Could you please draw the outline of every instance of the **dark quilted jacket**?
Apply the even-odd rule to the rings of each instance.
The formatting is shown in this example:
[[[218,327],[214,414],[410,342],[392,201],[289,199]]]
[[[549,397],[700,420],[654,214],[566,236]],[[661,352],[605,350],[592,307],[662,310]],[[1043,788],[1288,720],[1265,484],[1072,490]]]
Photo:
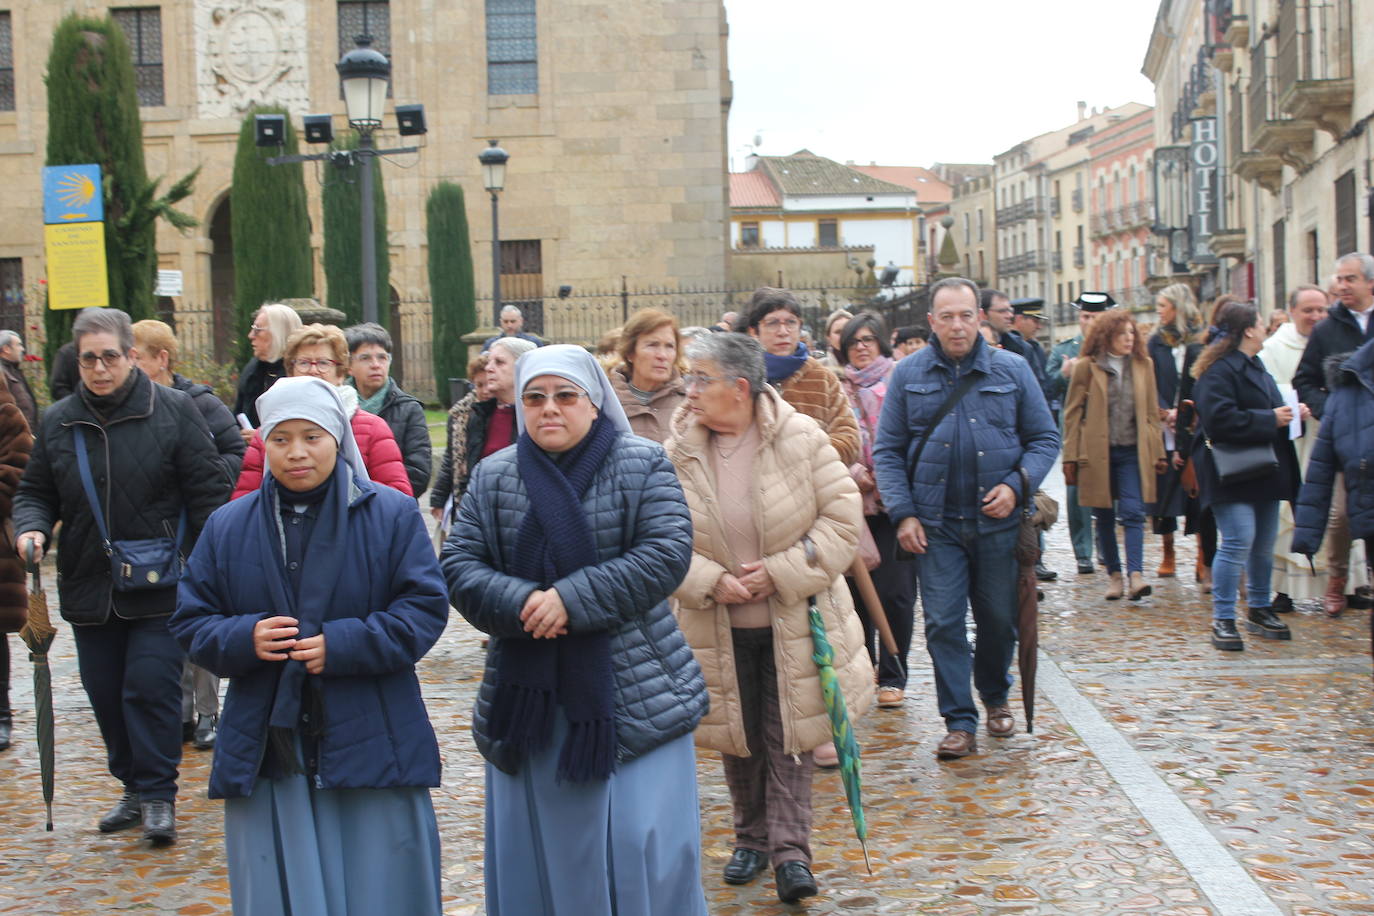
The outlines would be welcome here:
[[[1326,400],[1329,395],[1328,380],[1324,365],[1327,358],[1357,350],[1366,342],[1374,338],[1374,319],[1362,333],[1357,320],[1343,303],[1338,303],[1329,310],[1328,317],[1319,322],[1312,330],[1292,382],[1299,395],[1300,401],[1308,405],[1314,417],[1323,420]]]
[[[1295,526],[1291,550],[1296,553],[1314,555],[1321,544],[1326,529],[1335,473],[1344,473],[1350,533],[1353,538],[1374,538],[1374,467],[1374,403],[1374,343],[1367,343],[1344,359],[1337,356],[1328,359],[1329,395],[1325,403],[1326,412],[1320,423],[1318,436],[1308,463],[1295,514]]]
[[[59,519],[63,524],[57,548],[58,586],[62,618],[77,625],[105,623],[110,613],[129,619],[171,614],[175,603],[176,587],[114,593],[109,564],[81,481],[75,454],[72,426],[82,423],[95,489],[104,503],[112,540],[167,537],[174,534],[183,505],[188,511],[188,535],[184,547],[188,553],[209,515],[228,498],[232,482],[223,468],[203,417],[185,393],[155,384],[135,367],[136,381],[126,401],[102,424],[88,408],[79,391],[48,409],[42,419],[39,435],[14,501],[15,532],[40,531],[52,542],[52,529]]]
[[[433,460],[433,448],[423,407],[418,399],[402,390],[393,379],[386,396],[377,413],[389,426],[399,447],[413,495],[418,498],[429,486]]]
[[[692,556],[693,534],[688,507],[672,465],[660,445],[636,436],[622,435],[593,481],[584,500],[600,561],[554,583],[569,612],[569,633],[609,631],[616,679],[617,760],[628,761],[694,730],[708,707],[703,675],[669,609],[667,598],[685,577]],[[509,575],[519,525],[529,504],[516,464],[516,449],[513,445],[486,458],[477,467],[440,560],[452,603],[472,625],[494,637],[474,714],[473,731],[480,752],[499,769],[514,773],[519,762],[504,744],[489,742],[486,732],[496,663],[503,639],[527,639],[518,616],[535,583]]]
[[[189,395],[205,420],[215,444],[221,462],[231,480],[236,480],[240,472],[242,462],[247,447],[240,434],[240,427],[227,406],[223,403],[209,386],[194,382],[174,372],[172,387]]]
[[[1024,357],[988,347],[978,339],[969,371],[982,376],[932,431],[913,474],[908,473],[908,463],[935,413],[955,386],[953,370],[934,339],[931,345],[896,363],[882,408],[874,451],[875,476],[884,503],[894,524],[914,516],[925,526],[938,526],[943,518],[949,449],[955,424],[965,424],[966,435],[971,435],[976,453],[976,479],[980,498],[999,484],[1008,484],[1020,500],[1022,488],[1018,467],[1024,467],[1033,487],[1038,487],[1058,456],[1061,442],[1042,391]],[[978,516],[979,532],[993,531],[1019,524],[1019,512],[1002,519]]]

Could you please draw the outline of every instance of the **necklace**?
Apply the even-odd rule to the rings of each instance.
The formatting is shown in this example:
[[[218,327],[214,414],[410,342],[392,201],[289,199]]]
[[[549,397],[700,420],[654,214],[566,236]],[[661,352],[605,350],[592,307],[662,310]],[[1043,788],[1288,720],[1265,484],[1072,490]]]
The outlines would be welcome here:
[[[723,463],[728,464],[730,460],[742,448],[746,441],[748,435],[747,430],[744,434],[739,434],[733,448],[727,449],[722,448],[720,442],[722,434],[718,433],[712,434],[712,445],[717,455]]]

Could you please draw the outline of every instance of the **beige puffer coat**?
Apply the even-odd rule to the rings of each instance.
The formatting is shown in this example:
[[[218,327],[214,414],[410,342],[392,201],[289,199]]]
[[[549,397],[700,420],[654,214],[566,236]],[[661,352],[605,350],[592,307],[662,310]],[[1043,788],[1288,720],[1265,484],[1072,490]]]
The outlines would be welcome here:
[[[864,649],[862,627],[842,576],[854,558],[862,518],[859,491],[824,433],[814,420],[796,411],[770,388],[755,397],[755,420],[761,436],[754,467],[754,509],[764,562],[777,591],[770,599],[785,753],[795,754],[811,750],[832,738],[821,692],[808,616],[808,598],[815,594],[835,655],[835,668],[853,722],[873,704],[874,671]],[[710,595],[721,574],[738,566],[730,555],[715,495],[716,487],[707,449],[709,433],[685,407],[674,416],[674,434],[666,447],[681,480],[692,515],[695,548],[688,575],[676,592],[678,621],[705,675],[711,708],[696,730],[696,744],[737,756],[750,756],[749,736],[744,731],[727,606],[716,603]],[[806,538],[814,550],[813,562],[808,562]]]

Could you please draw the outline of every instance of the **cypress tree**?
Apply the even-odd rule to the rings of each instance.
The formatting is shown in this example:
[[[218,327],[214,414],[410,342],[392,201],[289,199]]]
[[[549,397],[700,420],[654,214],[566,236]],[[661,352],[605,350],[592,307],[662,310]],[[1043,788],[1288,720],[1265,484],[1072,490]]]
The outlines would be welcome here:
[[[387,230],[387,211],[379,158],[370,156],[367,161],[327,165],[323,192],[324,250],[323,260],[327,289],[327,305],[345,313],[349,325],[362,321],[362,261],[360,228],[361,204],[359,179],[361,167],[372,168],[374,194],[378,322],[385,327],[390,323],[389,290],[389,248]],[[334,145],[337,150],[356,149],[356,135],[351,133]]]
[[[458,184],[442,181],[431,192],[426,204],[429,279],[432,315],[432,351],[436,389],[441,399],[448,400],[447,379],[465,376],[467,359],[466,348],[461,338],[476,327],[474,273],[463,191]]]
[[[236,323],[244,335],[239,339],[240,361],[246,361],[251,350],[246,335],[255,311],[265,302],[287,298],[313,297],[313,258],[302,163],[268,166],[266,159],[275,154],[255,145],[254,118],[259,114],[288,114],[284,108],[256,107],[242,121],[235,161],[230,215],[235,278],[234,301]],[[287,115],[283,152],[294,155],[299,148],[296,133]]]
[[[195,219],[175,211],[170,205],[190,195],[195,172],[180,180],[161,199],[156,196],[157,183],[147,178],[134,70],[129,45],[122,29],[114,21],[70,14],[56,27],[47,64],[48,132],[45,162],[50,166],[97,163],[102,171],[109,306],[126,311],[135,321],[154,315],[153,293],[156,267],[156,220],[162,217],[181,230],[196,225]],[[55,311],[45,310],[47,358],[68,338],[75,309]]]

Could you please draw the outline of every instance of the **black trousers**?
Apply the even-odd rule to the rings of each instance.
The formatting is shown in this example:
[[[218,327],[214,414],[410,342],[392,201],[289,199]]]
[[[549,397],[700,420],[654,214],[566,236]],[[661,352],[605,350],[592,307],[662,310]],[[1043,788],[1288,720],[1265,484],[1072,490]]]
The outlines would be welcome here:
[[[879,686],[905,689],[907,682],[907,659],[914,630],[914,610],[917,588],[916,563],[912,560],[896,560],[896,528],[885,512],[865,517],[881,558],[881,564],[870,575],[898,648],[898,655],[894,656],[882,645],[863,599],[851,578],[845,578],[864,629],[865,644],[870,658],[877,668]]]
[[[92,706],[105,745],[110,773],[143,800],[175,800],[181,751],[181,672],[185,655],[168,630],[166,616],[127,621],[113,616],[104,625],[72,626],[82,683]]]
[[[0,717],[11,712],[10,697],[11,660],[7,634],[0,633]]]

